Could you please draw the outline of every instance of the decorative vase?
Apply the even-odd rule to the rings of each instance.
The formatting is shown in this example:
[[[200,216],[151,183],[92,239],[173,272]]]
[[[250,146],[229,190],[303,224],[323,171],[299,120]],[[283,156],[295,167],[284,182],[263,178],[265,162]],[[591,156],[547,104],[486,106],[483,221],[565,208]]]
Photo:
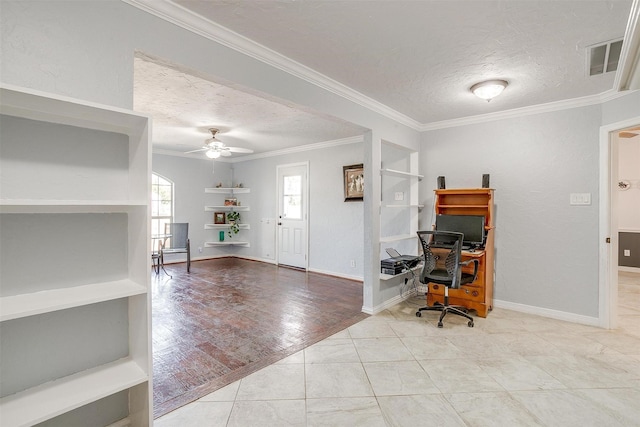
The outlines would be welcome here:
[[[225,237],[225,233],[224,231],[220,231],[219,234],[219,241],[223,242]]]

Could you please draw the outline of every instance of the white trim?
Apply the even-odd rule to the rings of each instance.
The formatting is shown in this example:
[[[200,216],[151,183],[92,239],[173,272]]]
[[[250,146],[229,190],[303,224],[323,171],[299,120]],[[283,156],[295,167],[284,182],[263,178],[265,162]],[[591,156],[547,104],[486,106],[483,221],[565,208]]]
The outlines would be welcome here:
[[[640,233],[640,229],[632,229],[618,228],[618,232],[621,233]]]
[[[530,314],[537,315],[544,317],[586,325],[593,326],[601,326],[599,318],[580,315],[572,313],[539,307],[504,301],[494,299],[494,307],[504,309]]]
[[[263,158],[278,156],[306,151],[317,150],[339,146],[363,142],[363,135],[351,137],[317,143],[314,143],[297,146],[261,153],[252,154],[240,157],[229,159],[230,162],[234,163]]]
[[[640,0],[633,0],[627,25],[618,68],[616,73],[613,87],[619,91],[622,91],[640,87],[640,26]]]
[[[418,131],[420,124],[415,120],[359,92],[283,55],[214,22],[206,19],[170,1],[146,0],[123,0],[124,2],[176,25],[283,71],[371,110]]]
[[[374,307],[368,307],[363,305],[362,312],[371,315],[377,314],[381,312],[394,306],[403,301],[403,298],[399,295],[398,295]]]
[[[246,155],[230,158],[222,158],[215,159],[216,162],[235,163],[257,159],[261,158],[265,158],[307,151],[324,149],[339,146],[363,142],[363,135],[349,137],[340,139],[308,144],[260,153]],[[206,161],[210,161],[210,159],[204,158],[201,155],[193,153],[187,154],[170,150],[162,149],[153,149],[153,154],[157,154],[188,158]]]
[[[361,282],[364,280],[362,276],[357,276],[334,272],[318,269],[313,268],[309,268],[308,271],[325,275],[342,278],[345,279]]]
[[[420,126],[419,131],[427,131],[468,125],[525,116],[570,109],[587,106],[595,105],[610,101],[614,99],[628,95],[630,92],[621,93],[610,90],[599,94],[577,98],[558,101],[491,113],[424,124]]]
[[[599,94],[573,99],[559,101],[493,113],[429,123],[421,123],[357,91],[258,43],[196,14],[169,0],[121,0],[131,5],[187,30],[211,40],[292,75],[355,103],[419,132],[491,121],[574,108],[602,103],[627,94],[611,90]]]

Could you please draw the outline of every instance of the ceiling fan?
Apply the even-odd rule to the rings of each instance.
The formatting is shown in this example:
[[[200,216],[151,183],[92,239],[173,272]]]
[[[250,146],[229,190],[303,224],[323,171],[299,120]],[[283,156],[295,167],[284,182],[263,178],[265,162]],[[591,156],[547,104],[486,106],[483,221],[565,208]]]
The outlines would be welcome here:
[[[203,148],[189,151],[184,154],[186,154],[204,151],[206,156],[212,159],[218,158],[221,156],[228,157],[232,155],[232,153],[253,153],[253,150],[239,147],[228,147],[223,142],[216,138],[216,134],[220,131],[216,128],[210,128],[209,131],[213,134],[211,138],[206,139]]]

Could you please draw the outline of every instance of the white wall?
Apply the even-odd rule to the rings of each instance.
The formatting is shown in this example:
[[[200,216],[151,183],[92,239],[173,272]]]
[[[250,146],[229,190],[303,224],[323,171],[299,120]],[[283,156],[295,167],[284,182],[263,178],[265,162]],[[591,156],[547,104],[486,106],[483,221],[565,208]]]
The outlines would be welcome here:
[[[89,2],[67,1],[44,2],[28,1],[1,1],[0,6],[2,58],[0,72],[3,82],[130,109],[133,104],[133,57],[136,50],[232,83],[307,107],[320,113],[338,117],[367,129],[373,129],[377,145],[381,139],[417,146],[419,141],[419,132],[365,107],[243,54],[118,1],[93,1]],[[378,262],[378,250],[365,249],[365,295],[368,302],[377,297],[377,291],[373,284],[377,281]],[[360,237],[363,246],[377,246],[377,229],[365,227],[365,235]],[[364,201],[365,210],[372,211],[371,199]],[[365,166],[371,162],[371,156],[365,156]]]
[[[632,138],[618,138],[618,179],[630,181],[632,185],[627,191],[618,191],[618,226],[620,230],[633,231],[640,232],[640,136]]]
[[[344,202],[342,167],[350,164],[361,163],[363,159],[363,143],[354,143],[328,148],[239,162],[233,165],[235,178],[251,189],[250,198],[251,211],[242,214],[251,224],[251,247],[238,250],[239,254],[258,258],[262,257],[260,218],[277,218],[277,205],[276,166],[309,161],[310,204],[309,209],[309,270],[362,279],[363,273],[363,252],[362,248],[363,224],[363,202]],[[356,261],[356,268],[349,267],[352,259]]]
[[[423,141],[423,150],[420,161],[421,173],[425,175],[422,188],[422,198],[426,206],[421,217],[421,228],[432,225],[433,195],[437,176],[445,175],[447,188],[466,187],[480,187],[482,174],[490,173],[491,187],[495,189],[495,272],[494,299],[594,317],[598,315],[598,175],[599,132],[601,112],[599,105],[568,110],[426,132]],[[569,206],[569,193],[591,193],[591,206]]]
[[[204,230],[204,223],[213,223],[213,213],[203,211],[206,204],[213,204],[208,201],[210,195],[204,193],[205,187],[214,187],[219,181],[230,182],[231,178],[231,163],[215,162],[215,170],[211,160],[195,159],[157,154],[153,154],[152,163],[152,171],[174,182],[174,216],[175,222],[189,222],[189,232],[192,260],[199,258],[207,258],[226,255],[228,251],[224,248],[204,248],[204,241],[217,240],[216,230]],[[186,254],[166,255],[165,262],[186,260]],[[202,247],[202,253],[197,249]]]

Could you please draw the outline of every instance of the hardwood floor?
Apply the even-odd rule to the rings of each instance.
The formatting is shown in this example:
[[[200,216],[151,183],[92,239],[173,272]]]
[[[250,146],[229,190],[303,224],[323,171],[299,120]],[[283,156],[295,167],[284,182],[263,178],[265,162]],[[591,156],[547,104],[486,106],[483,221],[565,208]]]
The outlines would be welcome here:
[[[166,269],[173,279],[161,272],[158,276],[152,271],[153,365],[154,416],[158,417],[218,389],[352,325],[369,316],[361,312],[363,283],[315,273],[310,273],[259,262],[233,258],[222,258],[213,260],[192,262],[191,273],[187,274],[185,264],[166,265]]]

